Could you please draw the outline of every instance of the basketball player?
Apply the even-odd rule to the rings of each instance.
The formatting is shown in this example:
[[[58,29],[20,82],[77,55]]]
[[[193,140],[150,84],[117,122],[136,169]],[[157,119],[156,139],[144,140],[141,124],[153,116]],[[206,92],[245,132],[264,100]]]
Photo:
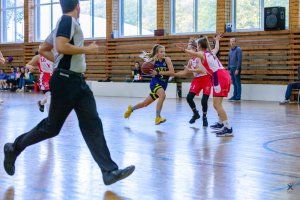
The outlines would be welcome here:
[[[201,101],[203,115],[202,119],[204,128],[208,126],[207,116],[206,118],[208,107],[208,101],[211,90],[212,83],[211,82],[211,77],[210,75],[206,73],[206,69],[202,66],[200,58],[196,56],[192,56],[184,70],[179,72],[175,73],[175,77],[181,77],[188,76],[191,72],[193,75],[193,79],[191,83],[190,89],[186,99],[189,105],[193,112],[193,115],[189,122],[191,124],[195,123],[196,120],[200,118],[200,116],[195,104],[194,99],[195,95],[199,96],[199,94],[203,89],[203,93]],[[196,52],[197,50],[197,43],[195,39],[191,38],[186,49]]]
[[[124,114],[124,118],[129,118],[133,111],[147,106],[153,102],[158,99],[156,107],[156,113],[155,124],[158,125],[165,122],[167,120],[161,116],[161,112],[166,95],[165,91],[167,87],[169,78],[170,76],[174,76],[174,70],[172,62],[170,58],[165,56],[165,47],[161,45],[157,44],[154,45],[151,54],[145,54],[147,61],[151,61],[155,62],[154,69],[150,71],[152,78],[150,84],[150,95],[143,101],[139,103],[134,106],[129,105],[127,110]]]
[[[233,136],[232,129],[229,123],[226,112],[224,110],[222,103],[224,97],[227,97],[230,90],[231,79],[229,74],[222,65],[219,60],[216,56],[216,54],[219,50],[219,41],[221,37],[221,33],[215,36],[216,45],[215,45],[215,49],[211,50],[207,37],[200,38],[198,41],[198,53],[187,49],[183,46],[180,48],[192,56],[196,56],[200,58],[203,65],[207,71],[207,73],[212,74],[213,90],[213,103],[214,107],[217,112],[219,117],[219,121],[215,125],[209,126],[213,129],[220,130],[216,134],[217,136],[222,137]]]
[[[43,112],[44,112],[44,108],[46,104],[47,110],[49,112],[51,97],[50,99],[51,94],[50,93],[49,82],[53,72],[53,62],[52,62],[48,60],[44,57],[38,54],[40,53],[36,52],[36,54],[31,60],[31,61],[26,64],[26,67],[30,69],[33,69],[35,64],[36,65],[37,65],[40,73],[39,78],[39,87],[42,91],[44,95],[44,97],[43,99],[38,101],[38,106],[40,111]],[[39,48],[40,50],[41,46],[41,44]]]
[[[58,21],[54,32],[48,36],[49,40],[53,41],[55,54],[55,70],[50,80],[51,102],[48,117],[42,120],[38,125],[28,132],[21,135],[12,143],[6,143],[4,147],[4,169],[10,175],[15,174],[15,161],[22,151],[29,146],[55,136],[58,135],[64,123],[70,112],[74,109],[79,121],[79,124],[82,134],[93,157],[102,171],[102,177],[105,185],[109,185],[127,177],[134,171],[135,167],[131,166],[124,169],[119,169],[117,164],[111,158],[109,150],[107,146],[103,131],[102,122],[98,115],[95,100],[92,92],[86,82],[82,74],[86,69],[85,54],[90,53],[98,53],[99,49],[95,42],[87,46],[83,46],[84,42],[83,34],[78,20],[80,12],[80,7],[79,0],[60,0],[60,4],[62,8],[63,16]],[[49,44],[45,46],[49,47]]]

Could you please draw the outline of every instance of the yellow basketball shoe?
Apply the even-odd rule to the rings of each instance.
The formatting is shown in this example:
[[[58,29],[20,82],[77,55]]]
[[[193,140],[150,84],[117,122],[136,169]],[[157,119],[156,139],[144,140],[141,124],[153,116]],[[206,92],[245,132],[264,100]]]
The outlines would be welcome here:
[[[156,117],[155,121],[155,125],[158,125],[162,123],[166,122],[166,119],[160,116],[159,116],[157,117]]]
[[[130,106],[129,104],[128,109],[124,114],[124,118],[129,118],[132,112],[133,112],[131,104]]]

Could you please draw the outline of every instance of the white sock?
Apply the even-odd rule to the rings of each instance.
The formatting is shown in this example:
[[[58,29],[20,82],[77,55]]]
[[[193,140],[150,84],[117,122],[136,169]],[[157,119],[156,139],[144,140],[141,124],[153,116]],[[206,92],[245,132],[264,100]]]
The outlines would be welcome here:
[[[48,113],[49,113],[50,106],[51,100],[51,94],[52,93],[48,92],[44,95],[46,95],[46,104],[45,105],[47,109]]]
[[[49,96],[50,98],[50,94],[51,95],[49,91],[45,93],[44,96],[44,97],[41,101],[41,105],[45,105],[47,103],[48,99]]]
[[[231,127],[228,120],[224,120],[226,121],[223,121],[224,126],[230,129]]]
[[[221,124],[223,124],[223,122],[220,118],[219,116],[218,121],[218,123]]]
[[[41,101],[41,105],[45,105],[47,102],[47,97],[45,95],[44,97]]]

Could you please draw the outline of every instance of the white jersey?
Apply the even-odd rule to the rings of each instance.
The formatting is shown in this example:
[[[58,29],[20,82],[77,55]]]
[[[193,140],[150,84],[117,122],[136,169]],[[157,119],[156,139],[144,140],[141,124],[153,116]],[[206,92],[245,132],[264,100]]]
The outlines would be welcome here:
[[[220,62],[216,55],[213,56],[210,52],[206,51],[204,53],[206,61],[210,70],[212,70],[212,72],[215,72],[219,70],[220,69],[224,69],[223,65]],[[205,64],[204,65],[205,67]]]
[[[200,70],[205,71],[204,73],[194,72],[193,73],[194,77],[199,77],[207,75],[206,70],[202,64],[199,58],[197,57],[193,58],[192,57],[189,61],[189,65],[191,68],[192,69],[202,69]]]
[[[40,56],[38,64],[38,66],[40,73],[51,73],[52,75],[53,71],[53,63],[45,58],[46,57]]]

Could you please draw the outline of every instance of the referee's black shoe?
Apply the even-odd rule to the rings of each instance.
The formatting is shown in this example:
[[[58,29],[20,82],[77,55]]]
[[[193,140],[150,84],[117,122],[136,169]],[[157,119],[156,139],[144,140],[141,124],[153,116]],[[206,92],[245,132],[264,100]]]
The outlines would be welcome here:
[[[110,185],[114,183],[127,177],[132,174],[135,169],[135,167],[136,166],[133,165],[129,166],[124,169],[120,169],[108,172],[104,172],[103,175],[103,181],[105,185]]]
[[[12,175],[10,176],[14,175],[15,171],[15,165],[16,157],[17,157],[15,153],[14,148],[12,143],[6,143],[4,146],[4,168],[7,174]]]

